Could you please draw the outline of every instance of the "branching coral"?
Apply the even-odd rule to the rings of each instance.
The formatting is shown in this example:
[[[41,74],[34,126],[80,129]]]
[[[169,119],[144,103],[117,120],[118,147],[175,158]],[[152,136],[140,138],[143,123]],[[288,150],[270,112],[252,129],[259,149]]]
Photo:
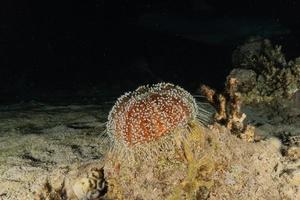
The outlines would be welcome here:
[[[207,86],[203,85],[201,88],[202,93],[212,105],[216,108],[217,112],[216,112],[214,117],[215,121],[226,126],[232,133],[237,135],[243,139],[247,141],[254,141],[254,127],[247,125],[242,122],[246,119],[246,114],[241,112],[241,103],[242,105],[241,97],[241,93],[237,92],[238,88],[238,80],[234,78],[228,78],[226,83],[225,90],[222,94],[219,94],[215,91]]]

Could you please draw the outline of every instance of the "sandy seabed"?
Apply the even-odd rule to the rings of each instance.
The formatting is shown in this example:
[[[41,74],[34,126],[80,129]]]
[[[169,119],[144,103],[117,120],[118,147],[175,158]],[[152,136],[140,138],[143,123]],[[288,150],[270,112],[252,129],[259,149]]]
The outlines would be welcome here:
[[[0,200],[34,199],[34,193],[49,177],[53,179],[62,179],[66,176],[75,177],[87,170],[89,165],[98,166],[103,166],[103,158],[107,151],[109,144],[108,139],[103,132],[105,128],[104,124],[109,110],[108,105],[76,105],[58,106],[36,103],[20,104],[0,107]],[[257,140],[254,144],[246,142],[229,133],[223,126],[211,130],[220,146],[213,156],[221,164],[212,176],[215,184],[209,193],[205,195],[205,199],[239,199],[244,200],[248,199],[271,200],[278,199],[295,200],[300,199],[300,151],[299,147],[300,127],[300,108],[292,105],[276,109],[270,107],[248,106],[243,109],[247,116],[247,121],[256,127]],[[151,194],[142,199],[152,199]]]

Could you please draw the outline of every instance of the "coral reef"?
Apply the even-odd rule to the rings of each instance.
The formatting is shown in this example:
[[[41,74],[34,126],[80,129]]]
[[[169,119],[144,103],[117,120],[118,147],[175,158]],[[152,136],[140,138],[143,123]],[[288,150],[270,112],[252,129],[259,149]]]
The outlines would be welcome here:
[[[270,102],[274,100],[287,99],[291,98],[300,88],[300,59],[298,58],[287,62],[283,53],[282,52],[282,47],[277,45],[272,45],[271,41],[267,39],[257,38],[250,38],[246,43],[236,48],[232,56],[232,60],[234,68],[229,75],[230,78],[236,78],[238,81],[238,91],[241,92],[243,100],[246,103]]]
[[[299,161],[300,157],[299,134],[300,106],[299,108],[300,80],[300,59],[298,58],[287,62],[284,55],[281,50],[281,46],[273,46],[269,39],[255,38],[251,38],[244,44],[239,47],[234,51],[232,59],[235,69],[233,69],[227,78],[229,79],[234,78],[238,80],[237,90],[240,94],[244,103],[243,108],[245,112],[249,113],[251,117],[248,120],[251,124],[256,126],[255,134],[262,139],[267,139],[271,137],[279,138],[282,142],[280,150],[283,156],[281,163],[282,167],[280,175],[280,179],[293,187],[288,188],[282,184],[281,194],[284,198],[291,199],[298,199],[299,193],[294,190],[299,190],[300,182]],[[298,198],[291,198],[295,193]]]
[[[71,153],[63,154],[63,163],[43,165],[45,152],[49,149],[36,150],[22,156],[36,166],[28,169],[26,162],[1,173],[0,180],[0,197],[4,200],[25,199],[33,199],[31,191],[37,191],[35,195],[36,199],[55,200],[69,199],[74,200],[107,200],[122,199],[147,200],[154,199],[185,200],[204,199],[211,200],[228,199],[289,200],[300,199],[299,178],[299,158],[300,108],[294,106],[277,108],[277,112],[261,104],[251,107],[243,105],[237,89],[238,83],[236,79],[232,78],[227,80],[224,92],[220,94],[206,86],[207,97],[217,110],[214,119],[217,123],[206,125],[207,116],[206,107],[199,110],[199,105],[187,91],[171,84],[164,84],[145,87],[137,93],[133,92],[118,101],[111,111],[107,125],[108,135],[99,134],[103,129],[103,123],[98,122],[91,116],[101,115],[106,116],[101,109],[96,110],[92,107],[93,113],[89,115],[84,115],[76,109],[63,107],[64,111],[58,109],[60,116],[54,119],[65,120],[66,128],[59,127],[49,128],[49,123],[40,124],[39,129],[32,125],[26,126],[21,123],[22,127],[19,131],[47,132],[47,144],[38,138],[41,134],[31,137],[35,145],[39,143],[47,147],[54,141],[58,140],[62,133],[70,133],[68,137],[64,134],[65,140],[59,142],[75,149],[76,157]],[[247,137],[242,140],[232,134],[236,130],[243,131],[249,122],[255,126],[255,133],[260,135],[261,139],[253,143],[248,141]],[[141,128],[143,132],[136,131],[125,122],[113,125],[116,120],[127,119],[130,124],[136,123],[135,127]],[[107,147],[107,139],[120,140],[113,143],[110,152],[96,150]],[[95,148],[87,153],[90,157],[76,161],[95,142]],[[12,125],[0,113],[1,121],[5,130]],[[29,116],[42,117],[49,118],[49,112],[38,112]],[[85,142],[89,143],[79,151],[69,142],[75,142],[79,145]],[[128,112],[132,114],[137,107],[147,110],[136,112],[138,116],[125,114]],[[134,140],[128,140],[128,134],[133,135],[142,134]],[[179,109],[175,117],[171,113],[164,110]],[[92,140],[86,140],[95,129],[97,135],[91,134]],[[100,154],[100,159],[95,159],[92,153]],[[10,163],[17,157],[10,154]],[[154,137],[148,137],[142,133],[147,133]],[[54,140],[51,134],[58,134]],[[172,96],[177,98],[164,101]],[[140,120],[147,116],[148,121]],[[33,125],[34,119],[27,122]],[[162,118],[157,117],[158,113],[162,114]],[[124,139],[123,146],[118,145]],[[55,146],[56,150],[63,146]],[[75,134],[81,135],[76,139]],[[166,117],[168,113],[172,118]],[[64,117],[64,112],[69,114]],[[62,161],[61,158],[54,161]]]
[[[277,138],[272,138],[256,143],[251,143],[241,140],[230,133],[234,130],[246,130],[247,125],[242,124],[245,116],[240,109],[241,103],[236,92],[236,79],[228,79],[224,93],[218,94],[207,86],[203,86],[209,101],[215,105],[217,112],[214,119],[220,122],[206,127],[194,117],[187,121],[187,126],[179,126],[166,134],[154,140],[148,141],[149,145],[142,143],[147,149],[152,147],[156,149],[156,156],[141,156],[136,159],[124,158],[125,154],[120,154],[113,150],[107,154],[104,170],[108,186],[107,199],[114,199],[142,200],[152,199],[165,199],[169,200],[178,199],[186,200],[207,199],[213,200],[222,199],[250,199],[254,194],[256,199],[297,199],[300,195],[295,186],[298,182],[298,173],[287,173],[285,169],[294,169],[292,165],[282,163],[281,148],[281,143]],[[150,99],[156,92],[145,95]],[[146,98],[149,105],[153,105],[150,100]],[[153,112],[152,108],[143,112]],[[155,143],[173,145],[156,145]],[[240,129],[236,129],[232,127],[243,127]],[[130,144],[127,148],[135,147]],[[129,104],[132,106],[140,104]],[[168,141],[163,143],[159,141]]]

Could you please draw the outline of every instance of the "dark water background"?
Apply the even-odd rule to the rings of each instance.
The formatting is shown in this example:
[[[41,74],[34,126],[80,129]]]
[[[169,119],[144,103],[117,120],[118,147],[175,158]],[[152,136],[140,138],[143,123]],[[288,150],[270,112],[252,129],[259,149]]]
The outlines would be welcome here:
[[[129,19],[136,19],[145,13],[152,12],[185,16],[214,18],[231,17],[250,17],[273,18],[291,30],[289,35],[271,38],[273,43],[281,44],[288,60],[300,55],[300,24],[298,11],[300,7],[300,3],[296,1],[261,1],[257,0],[233,1],[209,1],[205,2],[213,9],[203,10],[196,8],[192,1],[167,0],[155,1],[144,0],[134,1],[123,0],[69,1],[36,2],[28,0],[9,0],[0,2],[1,16],[0,61],[0,103],[6,104],[30,101],[85,102],[101,102],[105,96],[117,96],[125,91],[132,90],[139,85],[161,81],[168,81],[179,84],[194,93],[202,82],[218,89],[222,88],[226,76],[231,68],[231,53],[240,41],[233,44],[210,45],[147,29],[127,23]]]

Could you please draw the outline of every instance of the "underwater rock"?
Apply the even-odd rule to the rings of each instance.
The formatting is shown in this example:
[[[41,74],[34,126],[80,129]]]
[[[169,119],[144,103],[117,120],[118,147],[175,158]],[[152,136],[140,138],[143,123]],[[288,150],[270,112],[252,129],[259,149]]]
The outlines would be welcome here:
[[[71,200],[99,200],[103,199],[107,191],[107,184],[104,178],[103,168],[101,162],[95,162],[78,165],[74,165],[70,167],[63,169],[57,169],[53,171],[51,175],[47,177],[46,181],[35,191],[35,195],[34,200],[62,200],[66,199]]]
[[[281,46],[276,45],[272,45],[271,41],[267,39],[257,38],[250,39],[244,44],[236,48],[232,56],[232,60],[233,64],[236,69],[232,70],[228,77],[238,79],[238,84],[239,92],[241,92],[244,102],[248,103],[269,102],[274,100],[287,99],[291,99],[295,93],[300,89],[300,59],[298,58],[291,61],[287,62],[283,53],[282,54]],[[250,86],[246,85],[250,82],[250,78],[252,82]],[[250,75],[249,80],[244,78]],[[256,73],[255,79],[254,81],[254,76]]]
[[[251,91],[256,85],[256,74],[253,70],[249,69],[245,69],[237,68],[232,70],[228,78],[235,78],[240,82],[237,82],[237,90],[243,93],[245,93]]]
[[[289,148],[288,148],[286,153],[289,158],[292,159],[300,159],[300,146],[293,146]]]
[[[281,66],[286,66],[287,64],[284,54],[281,51],[281,46],[274,46],[271,42],[270,40],[262,38],[263,37],[250,37],[249,39],[245,41],[245,43],[239,46],[233,51],[232,58],[233,68],[251,69],[255,71],[259,71],[263,70],[261,68],[265,67],[263,62],[266,61],[272,62]]]

